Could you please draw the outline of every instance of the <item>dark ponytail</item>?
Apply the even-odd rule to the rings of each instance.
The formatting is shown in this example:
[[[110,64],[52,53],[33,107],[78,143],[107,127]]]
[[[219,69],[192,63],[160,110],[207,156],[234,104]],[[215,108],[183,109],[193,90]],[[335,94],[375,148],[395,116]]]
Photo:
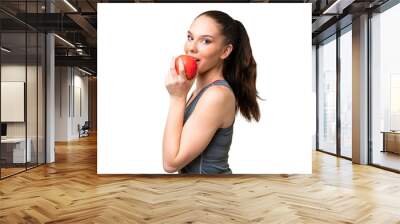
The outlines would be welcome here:
[[[232,19],[228,14],[220,11],[206,11],[198,16],[198,17],[203,15],[208,16],[216,21],[221,27],[222,34],[226,39],[226,44],[232,44],[233,50],[226,60],[225,58],[223,69],[223,74],[224,78],[232,88],[237,102],[237,106],[244,118],[250,121],[253,119],[259,122],[260,116],[260,111],[257,98],[261,99],[258,95],[256,88],[256,78],[257,74],[256,69],[256,63],[253,56],[249,38],[246,29],[240,21]]]

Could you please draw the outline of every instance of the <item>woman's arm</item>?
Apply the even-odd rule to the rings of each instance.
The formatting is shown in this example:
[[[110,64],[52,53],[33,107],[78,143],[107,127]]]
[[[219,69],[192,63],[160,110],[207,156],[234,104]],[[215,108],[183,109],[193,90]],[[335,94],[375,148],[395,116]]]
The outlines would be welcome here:
[[[170,69],[168,74],[165,80],[165,85],[170,96],[170,103],[163,139],[163,165],[164,169],[168,172],[174,172],[171,166],[177,155],[179,150],[179,147],[183,125],[184,112],[185,108],[185,103],[187,95],[190,89],[193,84],[194,80],[187,80],[184,71],[184,66],[182,60],[179,60],[179,74],[176,73],[175,66],[175,58],[172,58],[170,65]]]
[[[165,83],[167,89],[170,95],[170,102],[167,120],[164,131],[163,142],[163,166],[165,171],[170,173],[175,172],[183,167],[196,158],[207,146],[213,137],[217,129],[223,124],[223,120],[234,110],[235,102],[233,93],[225,87],[219,86],[212,86],[206,90],[197,103],[195,108],[188,120],[183,125],[185,105],[187,95],[190,89],[193,84],[194,80],[187,80],[185,75],[182,61],[179,62],[179,74],[176,73],[174,59],[170,63],[170,71],[166,78]]]
[[[169,173],[175,172],[175,168],[172,167],[172,161],[174,161],[178,153],[183,126],[183,122],[185,106],[185,98],[172,98],[171,96],[170,101],[168,115],[164,132],[163,141],[163,166],[165,171]]]
[[[185,101],[184,99],[171,98],[169,111],[164,133],[163,146],[163,166],[165,171],[169,173],[175,172],[194,160],[207,146],[213,137],[218,128],[222,126],[224,118],[234,111],[234,96],[226,87],[216,86],[212,86],[202,95],[191,115],[184,125],[183,124]]]

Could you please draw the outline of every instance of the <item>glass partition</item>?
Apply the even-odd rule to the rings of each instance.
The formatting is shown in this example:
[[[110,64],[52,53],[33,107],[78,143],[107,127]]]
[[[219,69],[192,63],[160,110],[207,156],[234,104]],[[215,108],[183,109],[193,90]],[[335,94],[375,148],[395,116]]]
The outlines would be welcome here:
[[[371,19],[372,58],[371,87],[371,102],[372,106],[371,117],[372,123],[371,127],[372,147],[372,163],[376,165],[400,171],[400,64],[398,60],[400,57],[400,34],[398,31],[398,23],[400,20],[400,3],[382,13],[373,15]]]
[[[45,75],[46,56],[45,47],[46,41],[44,33],[38,33],[38,63],[37,67],[38,71],[37,80],[37,92],[38,96],[37,97],[38,102],[37,109],[38,107],[37,116],[38,114],[37,121],[37,126],[38,130],[37,137],[37,144],[38,152],[37,161],[39,165],[45,163],[45,156],[46,158],[45,151],[45,86],[46,88],[45,80],[46,82]]]
[[[27,149],[30,150],[30,157],[28,161],[27,166],[29,168],[37,165],[37,156],[38,158],[37,149],[37,140],[38,124],[37,126],[38,118],[38,101],[37,103],[38,93],[37,83],[38,77],[38,50],[37,46],[38,36],[36,32],[28,32],[27,35],[27,54],[28,52],[27,59],[28,59],[27,64],[27,123],[27,140],[28,145]]]
[[[39,148],[38,146],[39,136],[38,134],[39,130],[39,107],[40,105],[38,100],[39,98],[39,77],[41,70],[39,70],[40,64],[40,56],[41,52],[39,47],[41,42],[40,37],[42,37],[37,30],[31,29],[30,30],[28,26],[27,31],[27,99],[27,141],[30,147],[31,155],[30,162],[26,163],[28,168],[34,167],[38,165],[39,156],[38,152]],[[44,4],[37,1],[33,1],[31,2],[27,2],[26,12],[31,13],[42,13]],[[31,21],[34,25],[38,23],[38,17],[32,17]]]
[[[336,154],[336,84],[336,36],[334,35],[325,42],[320,44],[318,48],[318,111],[318,149],[327,152]]]
[[[3,132],[1,142],[1,156],[2,166],[1,175],[4,177],[20,172],[26,169],[26,162],[30,162],[31,154],[29,146],[27,152],[26,135],[26,77],[27,73],[26,58],[26,32],[12,33],[3,33],[1,35],[2,56],[1,57],[1,108],[1,121]]]
[[[0,148],[0,178],[2,179],[6,177],[36,166],[45,163],[45,61],[46,57],[45,46],[46,42],[45,35],[35,28],[15,18],[16,17],[24,16],[24,13],[43,13],[44,9],[45,1],[1,1],[0,6],[14,11],[15,17],[11,14],[6,14],[0,11],[0,40],[1,54],[0,58],[1,104],[0,108],[1,130],[2,134]]]

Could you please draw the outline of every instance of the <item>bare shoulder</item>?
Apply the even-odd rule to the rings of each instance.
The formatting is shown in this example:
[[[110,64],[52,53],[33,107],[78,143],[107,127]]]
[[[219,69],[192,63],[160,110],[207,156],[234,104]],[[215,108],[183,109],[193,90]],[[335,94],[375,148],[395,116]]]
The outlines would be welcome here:
[[[233,94],[232,90],[225,86],[214,85],[210,87],[206,90],[201,98],[200,98],[195,110],[196,110],[198,106],[199,112],[204,112],[211,113],[218,118],[221,122],[221,126],[224,127],[230,126],[233,121],[235,114],[235,107],[236,103],[234,94]]]
[[[204,99],[203,102],[207,102],[213,104],[218,104],[223,106],[227,106],[227,102],[228,104],[235,101],[235,98],[233,92],[228,87],[224,86],[213,85],[215,86],[210,86],[204,93],[200,100]]]

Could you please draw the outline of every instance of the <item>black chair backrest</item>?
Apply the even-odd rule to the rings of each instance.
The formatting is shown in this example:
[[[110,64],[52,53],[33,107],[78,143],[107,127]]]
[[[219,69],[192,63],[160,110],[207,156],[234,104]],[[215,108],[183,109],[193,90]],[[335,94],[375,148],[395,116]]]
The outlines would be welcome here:
[[[87,128],[88,130],[89,126],[89,121],[85,121],[84,126],[83,124],[82,128]]]

